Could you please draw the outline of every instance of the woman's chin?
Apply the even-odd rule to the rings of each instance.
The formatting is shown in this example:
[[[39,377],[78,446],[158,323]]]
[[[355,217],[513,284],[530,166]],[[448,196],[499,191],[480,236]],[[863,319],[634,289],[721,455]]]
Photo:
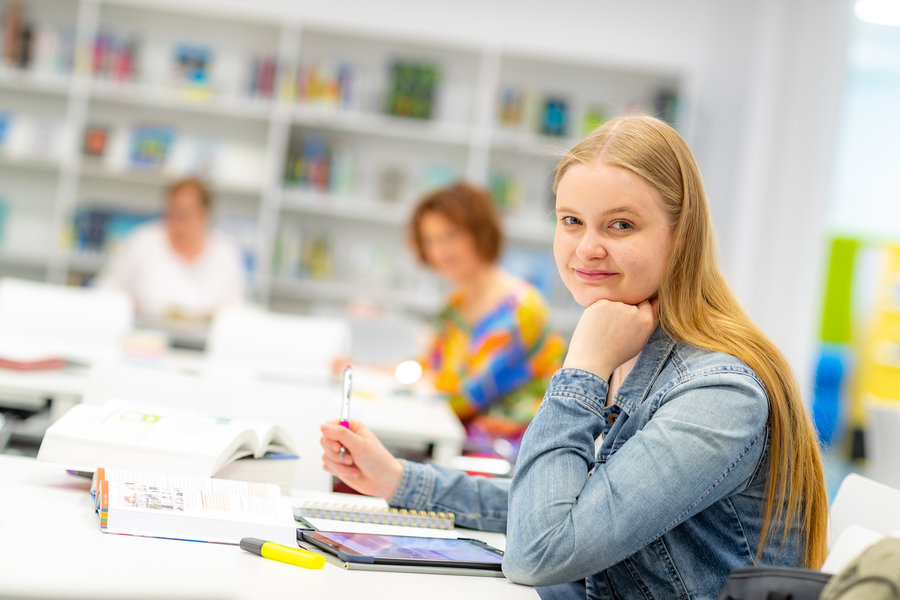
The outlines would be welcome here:
[[[636,305],[641,301],[619,294],[611,293],[607,292],[599,293],[595,290],[591,292],[585,292],[573,294],[574,298],[578,304],[585,308],[601,300]]]
[[[611,295],[606,293],[602,294],[595,291],[593,293],[584,291],[582,292],[573,294],[575,301],[581,306],[585,308],[601,300],[605,300],[616,301]]]

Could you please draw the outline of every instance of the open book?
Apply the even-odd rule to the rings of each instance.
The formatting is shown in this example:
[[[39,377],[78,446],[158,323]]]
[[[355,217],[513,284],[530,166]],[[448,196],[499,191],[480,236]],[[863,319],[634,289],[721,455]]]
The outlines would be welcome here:
[[[293,517],[290,500],[282,496],[277,485],[129,470],[98,468],[92,483],[96,511],[99,515],[101,531],[109,533],[231,544],[239,544],[242,537],[255,537],[296,547],[296,523]]]
[[[295,454],[292,441],[286,431],[277,425],[224,418],[159,406],[111,400],[102,405],[77,404],[47,429],[37,456],[38,460],[63,464],[70,468],[93,472],[100,465],[208,477],[221,472],[228,465],[245,456],[262,457],[268,452]]]

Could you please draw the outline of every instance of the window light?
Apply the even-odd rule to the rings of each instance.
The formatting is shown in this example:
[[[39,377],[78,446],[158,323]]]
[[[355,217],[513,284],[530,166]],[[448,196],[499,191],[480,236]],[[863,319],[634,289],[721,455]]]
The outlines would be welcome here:
[[[896,26],[900,26],[900,0],[857,0],[855,7],[856,16],[860,19],[867,22],[883,25]]]

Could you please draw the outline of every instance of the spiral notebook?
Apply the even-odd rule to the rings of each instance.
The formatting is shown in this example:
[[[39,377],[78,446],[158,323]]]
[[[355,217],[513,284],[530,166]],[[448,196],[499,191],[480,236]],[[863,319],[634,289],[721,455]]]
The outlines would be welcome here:
[[[348,533],[365,533],[422,537],[458,538],[453,530],[455,518],[452,513],[419,511],[379,507],[307,501],[293,507],[295,519],[302,524],[308,525],[312,529]]]

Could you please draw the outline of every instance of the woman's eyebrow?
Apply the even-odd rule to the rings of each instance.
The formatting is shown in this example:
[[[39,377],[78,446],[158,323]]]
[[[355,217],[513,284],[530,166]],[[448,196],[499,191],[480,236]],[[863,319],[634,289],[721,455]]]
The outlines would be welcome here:
[[[621,213],[629,213],[637,216],[641,214],[632,207],[628,206],[621,206],[619,207],[612,208],[601,214],[605,215],[609,215]]]

